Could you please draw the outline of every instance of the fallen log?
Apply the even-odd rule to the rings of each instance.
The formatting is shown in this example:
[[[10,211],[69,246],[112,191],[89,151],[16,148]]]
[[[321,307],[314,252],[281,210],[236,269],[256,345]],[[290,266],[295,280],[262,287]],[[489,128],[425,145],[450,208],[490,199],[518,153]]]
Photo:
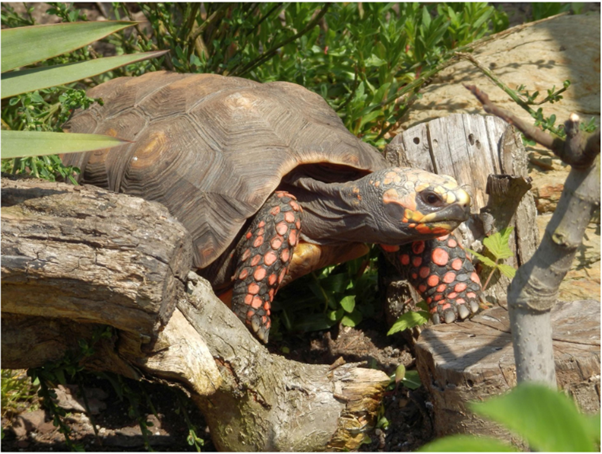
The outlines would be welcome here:
[[[2,366],[6,368],[37,367],[77,350],[79,339],[93,339],[96,330],[113,327],[112,335],[103,337],[94,345],[95,355],[82,360],[82,365],[92,370],[111,371],[133,378],[143,377],[183,388],[206,416],[215,445],[222,450],[290,451],[335,449],[350,450],[358,447],[375,421],[376,413],[389,378],[385,373],[348,364],[336,367],[298,363],[270,353],[258,343],[239,320],[213,293],[209,284],[190,270],[192,262],[190,236],[161,204],[88,186],[79,187],[30,179],[13,181],[2,179]]]

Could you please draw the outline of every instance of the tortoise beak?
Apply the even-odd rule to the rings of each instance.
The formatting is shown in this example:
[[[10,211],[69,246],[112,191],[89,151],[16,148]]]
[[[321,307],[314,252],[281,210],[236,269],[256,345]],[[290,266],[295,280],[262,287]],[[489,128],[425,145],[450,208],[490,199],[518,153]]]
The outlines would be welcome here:
[[[470,216],[470,204],[465,204],[455,203],[441,210],[434,213],[429,214],[422,218],[421,222],[424,223],[447,222],[451,221],[460,223],[466,221]]]

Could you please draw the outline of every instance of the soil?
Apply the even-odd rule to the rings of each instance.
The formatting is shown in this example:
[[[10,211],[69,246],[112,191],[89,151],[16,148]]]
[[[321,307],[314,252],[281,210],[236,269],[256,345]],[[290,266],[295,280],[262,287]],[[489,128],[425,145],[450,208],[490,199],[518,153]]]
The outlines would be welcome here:
[[[59,405],[68,412],[64,420],[71,430],[70,439],[86,451],[108,452],[113,451],[142,451],[147,449],[137,418],[132,416],[128,399],[119,396],[111,382],[92,373],[83,374],[83,385],[92,417],[87,415],[83,400],[79,395],[79,388],[76,384],[61,385],[57,391]],[[309,363],[331,364],[342,359],[347,362],[364,362],[366,366],[381,369],[391,375],[401,363],[409,370],[414,367],[414,355],[406,339],[399,335],[386,337],[386,325],[382,316],[378,319],[365,321],[357,329],[339,326],[327,331],[310,333],[270,345],[271,352],[279,354],[288,349],[288,358]],[[140,400],[140,416],[152,425],[146,440],[151,451],[196,451],[195,447],[188,444],[189,426],[181,413],[185,412],[198,437],[204,440],[202,451],[215,451],[203,416],[181,391],[159,384],[121,379]],[[371,431],[360,451],[414,451],[434,438],[429,398],[422,386],[414,391],[400,385],[387,392],[384,400],[380,427]],[[52,415],[40,408],[39,401],[21,413],[2,418],[3,431],[2,450],[7,452],[28,451],[70,451],[64,437],[52,423]],[[98,437],[94,432],[92,423],[97,426]],[[152,402],[153,412],[147,401]]]

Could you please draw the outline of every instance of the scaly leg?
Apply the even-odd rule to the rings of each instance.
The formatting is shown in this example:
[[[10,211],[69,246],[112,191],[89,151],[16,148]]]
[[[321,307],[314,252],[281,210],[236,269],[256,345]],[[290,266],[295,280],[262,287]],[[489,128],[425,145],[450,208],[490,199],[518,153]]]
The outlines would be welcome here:
[[[238,264],[234,277],[234,285],[232,297],[232,309],[260,340],[267,344],[271,324],[270,315],[271,304],[278,289],[287,272],[298,239],[301,226],[301,208],[297,203],[295,197],[283,191],[277,191],[269,198],[253,220],[249,229],[238,245]]]
[[[450,323],[458,319],[464,319],[479,310],[479,301],[482,290],[480,280],[469,257],[452,233],[432,240],[418,241],[402,246],[392,254],[388,255],[402,275],[407,277],[410,282],[429,306],[432,319],[435,324],[442,322]],[[386,252],[393,253],[391,246],[383,246]]]

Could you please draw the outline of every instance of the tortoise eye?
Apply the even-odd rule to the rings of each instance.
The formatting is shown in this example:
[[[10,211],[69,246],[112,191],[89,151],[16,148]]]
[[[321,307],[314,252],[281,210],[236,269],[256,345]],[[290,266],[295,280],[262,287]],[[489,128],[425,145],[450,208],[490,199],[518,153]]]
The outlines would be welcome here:
[[[440,207],[444,205],[444,202],[440,195],[430,191],[426,191],[422,193],[421,192],[421,197],[424,202],[429,205],[435,207]]]

